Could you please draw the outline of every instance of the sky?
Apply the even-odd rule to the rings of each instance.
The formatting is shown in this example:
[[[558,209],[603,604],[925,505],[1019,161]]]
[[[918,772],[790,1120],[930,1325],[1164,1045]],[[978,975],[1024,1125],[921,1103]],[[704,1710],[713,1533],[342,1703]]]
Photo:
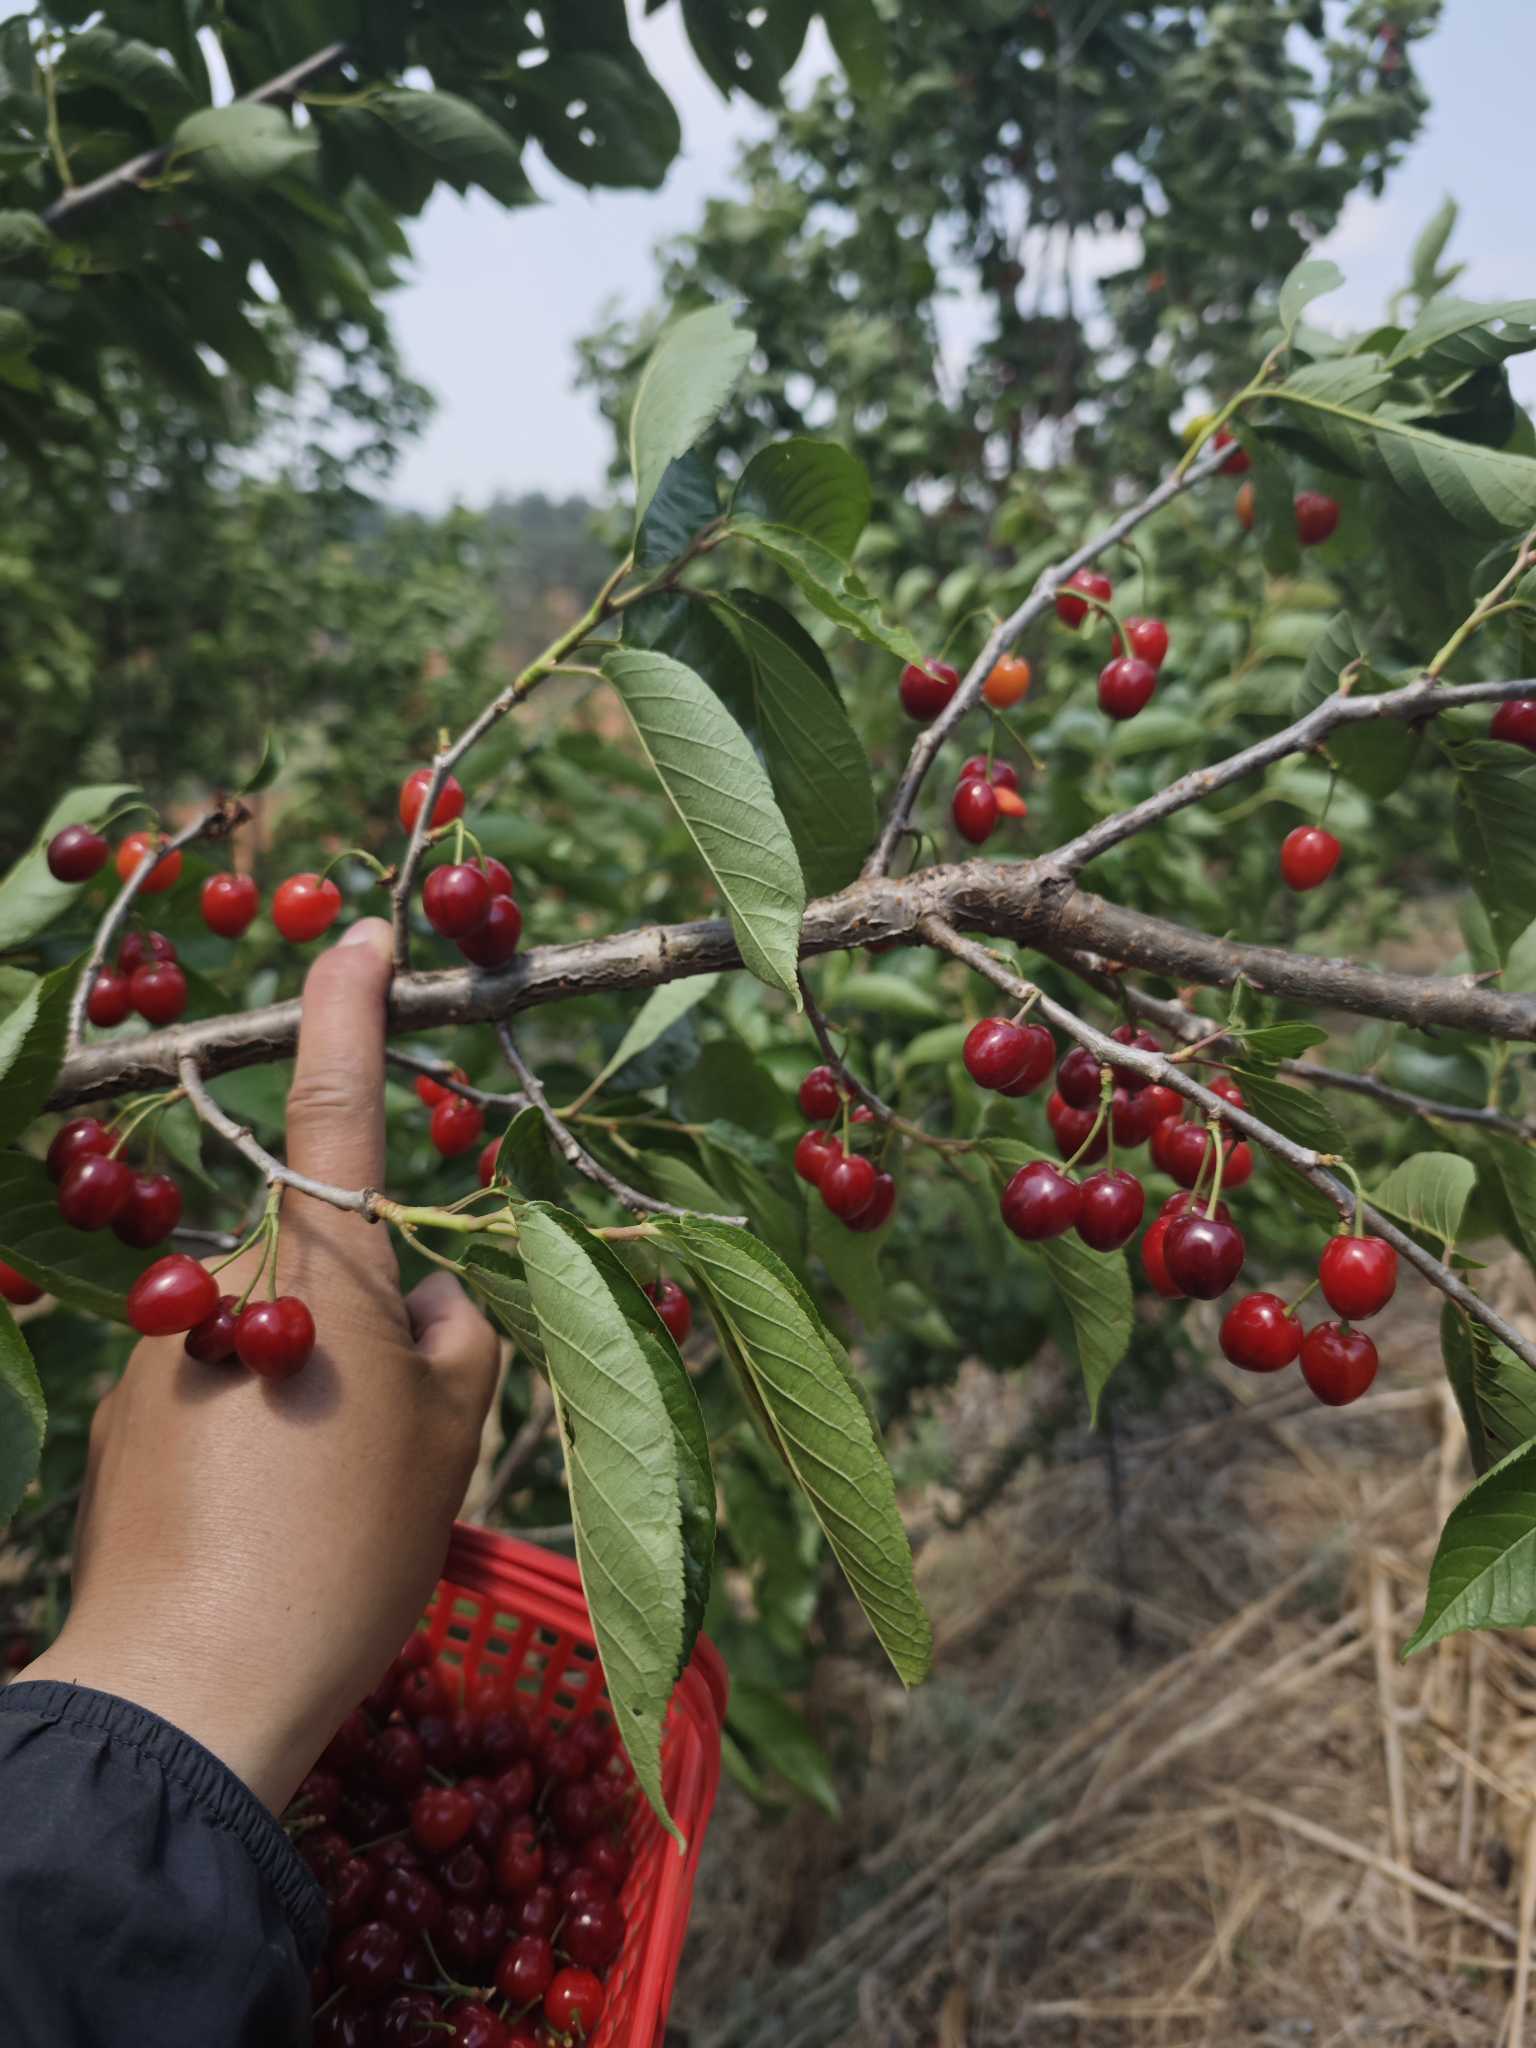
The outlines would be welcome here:
[[[741,97],[727,106],[704,77],[670,8],[634,23],[636,40],[679,110],[683,152],[660,193],[582,192],[536,161],[530,169],[546,204],[509,213],[477,193],[464,200],[442,187],[413,231],[415,264],[390,308],[406,366],[438,396],[437,417],[391,481],[392,501],[431,510],[537,489],[557,496],[598,491],[612,444],[592,394],[575,389],[575,340],[596,326],[611,301],[637,313],[655,299],[654,245],[696,223],[707,197],[728,191],[737,148],[768,127],[768,116]],[[1468,266],[1456,289],[1472,299],[1536,296],[1529,213],[1536,161],[1530,121],[1530,81],[1536,70],[1536,4],[1531,0],[1447,0],[1441,28],[1416,47],[1432,110],[1413,150],[1379,200],[1357,194],[1317,253],[1332,256],[1345,274],[1346,288],[1311,309],[1318,325],[1363,326],[1379,318],[1390,294],[1402,284],[1413,239],[1449,193],[1464,209],[1450,253]],[[827,64],[825,48],[813,37],[789,89]],[[1512,365],[1521,397],[1536,400],[1536,376],[1527,357]]]

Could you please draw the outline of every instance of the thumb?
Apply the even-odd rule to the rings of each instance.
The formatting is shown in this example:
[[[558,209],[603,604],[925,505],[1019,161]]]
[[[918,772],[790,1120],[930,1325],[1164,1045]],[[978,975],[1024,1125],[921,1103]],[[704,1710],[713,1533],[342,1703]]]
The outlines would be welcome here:
[[[318,958],[305,978],[296,1064],[287,1104],[287,1154],[290,1165],[312,1178],[351,1188],[381,1185],[386,1169],[384,1102],[386,1001],[392,973],[391,930],[384,920],[370,917],[352,925],[337,945]]]
[[[436,1379],[454,1383],[478,1419],[482,1421],[495,1388],[500,1360],[500,1341],[494,1329],[452,1274],[438,1270],[419,1283],[405,1300],[417,1348]]]

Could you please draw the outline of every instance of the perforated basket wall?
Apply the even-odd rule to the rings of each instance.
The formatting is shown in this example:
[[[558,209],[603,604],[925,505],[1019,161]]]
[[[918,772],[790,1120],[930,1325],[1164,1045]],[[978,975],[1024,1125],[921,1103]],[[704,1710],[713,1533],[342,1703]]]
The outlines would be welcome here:
[[[687,1842],[682,1855],[642,1799],[637,1799],[625,1832],[633,1861],[621,1895],[628,1927],[623,1952],[607,1976],[607,2001],[590,2048],[659,2048],[686,1932],[697,1863],[718,1787],[721,1731],[729,1688],[724,1666],[713,1646],[701,1638],[672,1699],[662,1741],[663,1780],[667,1806]],[[445,1569],[425,1618],[429,1635],[442,1658],[465,1666],[471,1676],[488,1670],[512,1673],[538,1721],[559,1726],[607,1707],[607,1695],[575,1563],[481,1528],[456,1524]]]

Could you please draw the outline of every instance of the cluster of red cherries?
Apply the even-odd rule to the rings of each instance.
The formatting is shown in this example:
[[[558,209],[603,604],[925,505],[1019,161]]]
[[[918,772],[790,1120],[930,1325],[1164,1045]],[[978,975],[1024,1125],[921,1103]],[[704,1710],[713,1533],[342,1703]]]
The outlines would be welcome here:
[[[806,1132],[797,1142],[793,1157],[795,1172],[809,1184],[817,1188],[828,1211],[852,1231],[873,1232],[888,1222],[896,1203],[897,1189],[894,1177],[866,1157],[847,1148],[830,1124],[843,1115],[845,1099],[835,1070],[823,1064],[806,1073],[797,1095],[802,1115],[820,1127]],[[850,1124],[863,1125],[876,1121],[872,1111],[862,1103],[852,1109]]]
[[[511,1677],[486,1673],[469,1683],[417,1633],[367,1699],[350,1714],[296,1794],[285,1824],[329,1900],[331,1936],[327,1955],[311,1974],[317,2048],[364,2048],[397,2043],[419,2048],[546,2048],[585,2041],[601,2020],[606,1996],[604,1976],[623,1950],[627,1922],[619,1894],[631,1866],[623,1828],[633,1800],[633,1779],[609,1719],[593,1714],[561,1728],[537,1729]]]
[[[1246,1244],[1218,1190],[1242,1187],[1255,1170],[1252,1149],[1224,1123],[1216,1133],[1185,1119],[1182,1096],[1126,1066],[1111,1065],[1107,1102],[1102,1067],[1087,1047],[1075,1047],[1057,1065],[1055,1040],[1043,1024],[993,1017],[974,1025],[962,1051],[967,1071],[978,1084],[1014,1099],[1035,1092],[1055,1070],[1056,1086],[1047,1103],[1047,1120],[1066,1165],[1032,1160],[1011,1177],[1001,1195],[1004,1224],[1026,1243],[1053,1240],[1072,1230],[1094,1251],[1113,1252],[1132,1240],[1145,1215],[1145,1190],[1135,1175],[1118,1167],[1074,1178],[1073,1166],[1093,1166],[1106,1155],[1111,1132],[1118,1147],[1148,1144],[1153,1162],[1180,1185],[1144,1234],[1140,1254],[1147,1279],[1162,1297],[1216,1300],[1235,1282],[1246,1260]],[[1396,1290],[1397,1254],[1390,1244],[1368,1236],[1340,1234],[1321,1255],[1319,1279],[1325,1298],[1343,1320],[1304,1331],[1293,1309],[1267,1292],[1246,1295],[1229,1310],[1220,1329],[1223,1351],[1233,1363],[1252,1371],[1276,1371],[1298,1358],[1311,1391],[1328,1405],[1345,1405],[1364,1393],[1378,1370],[1375,1344],[1350,1324],[1379,1312]],[[1161,1050],[1154,1035],[1126,1024],[1111,1033],[1114,1042],[1143,1051]],[[1241,1089],[1231,1075],[1217,1074],[1209,1091],[1235,1109],[1246,1107]]]

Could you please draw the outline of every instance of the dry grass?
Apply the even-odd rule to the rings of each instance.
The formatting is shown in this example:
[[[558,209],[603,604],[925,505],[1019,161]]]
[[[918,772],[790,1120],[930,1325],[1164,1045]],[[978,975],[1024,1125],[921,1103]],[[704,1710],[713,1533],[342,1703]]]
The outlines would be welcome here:
[[[925,1506],[918,1574],[941,1634],[936,1678],[910,1698],[858,1654],[824,1660],[812,1711],[854,1791],[839,1823],[798,1812],[767,1828],[728,1786],[704,1858],[673,2024],[701,2048],[816,2048],[836,2042],[950,2048],[1023,2041],[1045,2048],[1226,2048],[1226,2043],[1536,2048],[1536,2015],[1525,2018],[1536,1896],[1536,1635],[1457,1639],[1404,1667],[1396,1652],[1416,1621],[1434,1532],[1467,1480],[1459,1421],[1444,1394],[1433,1322],[1419,1292],[1382,1319],[1383,1375],[1369,1398],[1342,1414],[1316,1407],[1293,1372],[1274,1382],[1214,1369],[1120,1442],[1121,1517],[1109,1515],[1103,1460],[1091,1453],[1020,1474],[980,1519],[951,1534]],[[1021,1383],[964,1375],[947,1412],[964,1475],[1017,1419]],[[1530,1314],[1529,1276],[1511,1266],[1484,1275],[1509,1311]],[[1022,1383],[1049,1401],[1048,1372]]]

